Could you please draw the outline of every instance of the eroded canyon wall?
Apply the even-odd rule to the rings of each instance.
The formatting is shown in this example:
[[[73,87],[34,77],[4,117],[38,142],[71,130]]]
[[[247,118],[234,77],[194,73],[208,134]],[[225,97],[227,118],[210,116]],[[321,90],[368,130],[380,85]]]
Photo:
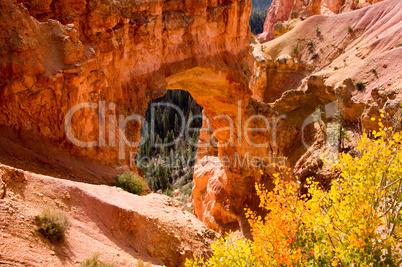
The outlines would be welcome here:
[[[210,105],[219,106],[222,101],[222,93],[236,92],[239,98],[248,98],[249,57],[249,33],[248,19],[251,11],[251,1],[223,1],[219,0],[190,1],[179,0],[161,1],[86,1],[74,0],[52,1],[27,1],[1,0],[0,35],[1,70],[0,89],[0,125],[9,127],[21,134],[38,134],[46,137],[75,154],[111,164],[120,164],[122,160],[128,161],[129,153],[120,147],[127,147],[128,141],[139,140],[140,123],[128,123],[124,134],[116,128],[119,123],[125,124],[125,119],[131,114],[144,115],[149,101],[164,94],[168,84],[165,77],[197,67],[203,72],[216,73],[225,85],[207,93],[200,92],[196,100],[208,110]],[[66,116],[76,104],[90,103],[85,106],[76,106],[77,112],[73,113],[71,127],[64,124]],[[193,94],[209,88],[185,88]],[[66,129],[71,131],[70,138],[66,138]],[[75,138],[79,146],[73,145],[70,141]],[[126,141],[122,134],[128,136]],[[135,152],[135,147],[129,151]]]
[[[78,1],[30,1],[0,0],[0,54],[1,69],[0,90],[0,126],[14,130],[18,135],[44,137],[69,153],[111,166],[119,167],[126,164],[136,170],[133,154],[136,150],[136,145],[130,146],[129,142],[139,141],[141,122],[136,120],[144,115],[149,101],[163,95],[167,89],[182,89],[190,92],[194,99],[204,107],[206,116],[224,115],[236,121],[235,129],[242,125],[235,120],[255,111],[259,105],[251,100],[251,92],[248,87],[252,64],[249,42],[250,32],[248,21],[251,10],[251,1],[205,1],[172,0],[168,1]],[[254,178],[248,179],[253,172],[249,170],[243,172],[241,167],[231,166],[224,169],[227,179],[223,187],[218,188],[218,203],[229,216],[230,220],[222,220],[215,214],[218,222],[213,229],[239,229],[238,214],[244,214],[243,205],[254,187]],[[221,132],[214,137],[218,143],[227,145],[218,149],[218,157],[234,157],[236,150],[240,155],[248,151],[244,140],[234,141],[227,132]],[[211,123],[213,129],[219,128],[224,122],[217,120]],[[258,205],[254,198],[253,205]]]
[[[315,15],[331,15],[346,12],[348,12],[368,6],[383,0],[306,0],[274,0],[268,11],[266,20],[264,24],[264,31],[256,38],[262,43],[263,43],[273,39],[280,34],[282,34],[292,28],[297,22],[299,18],[305,19],[306,18]],[[292,20],[288,25],[282,23],[287,21]]]
[[[238,153],[243,161],[246,157],[250,160],[248,165],[241,168],[223,168],[225,155],[230,155],[229,149],[220,148],[218,156],[211,154],[198,162],[195,170],[193,194],[195,212],[211,228],[225,230],[239,223],[245,233],[248,225],[244,222],[243,208],[250,207],[258,211],[255,205],[258,201],[253,198],[255,181],[269,187],[272,180],[272,174],[279,171],[278,167],[266,166],[270,161],[277,164],[283,162],[303,184],[308,177],[314,177],[324,186],[328,187],[336,175],[330,166],[323,164],[323,156],[328,162],[341,152],[347,152],[357,156],[356,143],[360,135],[377,129],[380,110],[389,115],[387,119],[383,119],[384,124],[395,129],[402,129],[397,117],[401,115],[402,85],[402,4],[401,0],[389,0],[352,12],[328,16],[314,16],[306,19],[288,33],[267,43],[254,45],[254,72],[250,84],[253,94],[244,114],[245,119],[260,114],[269,121],[267,133],[261,132],[250,135],[256,143],[261,144],[267,142],[267,146],[258,147],[247,142],[237,146],[231,153]],[[257,128],[267,127],[258,117],[254,122]],[[341,130],[345,137],[338,137]],[[241,163],[235,160],[237,167]],[[373,116],[378,120],[372,121]]]

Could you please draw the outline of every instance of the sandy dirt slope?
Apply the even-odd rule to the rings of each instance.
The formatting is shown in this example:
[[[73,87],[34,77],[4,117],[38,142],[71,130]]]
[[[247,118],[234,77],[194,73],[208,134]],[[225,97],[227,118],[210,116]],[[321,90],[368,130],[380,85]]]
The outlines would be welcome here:
[[[184,259],[194,253],[200,254],[208,252],[210,243],[216,234],[208,229],[191,214],[186,212],[166,196],[153,194],[145,196],[139,196],[128,193],[120,189],[103,185],[94,185],[68,181],[14,169],[4,165],[0,165],[0,176],[7,185],[5,198],[0,200],[0,264],[7,266],[78,266],[86,259],[98,252],[101,260],[112,263],[116,266],[136,266],[139,260],[156,265],[179,266],[183,263]],[[53,245],[34,231],[34,218],[46,207],[63,211],[68,217],[71,223],[71,227],[67,233],[65,241],[58,245]]]
[[[296,109],[304,106],[305,102],[292,99],[288,101],[290,95],[287,91],[303,90],[308,87],[308,82],[311,77],[319,77],[323,82],[322,87],[317,87],[317,97],[330,94],[336,95],[342,86],[350,79],[352,83],[362,82],[364,86],[360,89],[356,87],[352,92],[347,92],[352,94],[353,101],[361,103],[369,103],[378,94],[385,96],[384,102],[399,99],[402,88],[402,75],[401,71],[402,57],[402,0],[388,0],[360,10],[333,16],[315,16],[308,18],[291,31],[276,39],[262,45],[264,52],[255,49],[255,56],[263,55],[263,59],[278,65],[285,58],[287,62],[284,67],[290,68],[289,76],[297,76],[292,74],[293,68],[298,70],[297,82],[293,84],[289,83],[276,84],[275,80],[278,73],[270,73],[269,82],[267,88],[260,88],[256,90],[266,90],[260,94],[265,96],[263,101],[273,103],[276,99],[275,106],[283,112]],[[277,92],[279,97],[272,99],[267,98],[273,91]],[[335,92],[325,92],[331,89]],[[325,85],[331,88],[324,89]],[[380,107],[385,103],[379,103]],[[356,113],[355,117],[361,115]]]

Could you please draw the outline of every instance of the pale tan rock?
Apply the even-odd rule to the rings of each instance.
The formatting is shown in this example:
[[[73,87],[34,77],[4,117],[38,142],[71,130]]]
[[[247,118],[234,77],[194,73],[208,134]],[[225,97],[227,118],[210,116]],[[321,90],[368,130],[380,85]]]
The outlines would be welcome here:
[[[298,23],[302,21],[301,19],[293,19],[283,22],[278,22],[275,24],[274,25],[272,30],[274,37],[275,38],[276,38],[286,33],[296,27]]]
[[[383,0],[346,0],[348,1],[340,0],[316,0],[312,1],[296,0],[273,0],[273,1],[267,13],[267,17],[264,26],[264,31],[256,37],[260,43],[263,43],[278,37],[294,28],[298,18],[304,19],[311,16],[318,15],[332,15],[351,11],[369,6],[375,3],[381,2]]]
[[[230,211],[227,206],[221,204],[225,203],[225,199],[220,199],[220,194],[228,182],[226,171],[224,166],[218,157],[206,156],[200,160],[199,160],[195,168],[193,190],[194,208],[194,212],[197,216],[208,228],[223,232],[230,229],[222,229],[222,225],[229,225],[237,222],[237,216]]]

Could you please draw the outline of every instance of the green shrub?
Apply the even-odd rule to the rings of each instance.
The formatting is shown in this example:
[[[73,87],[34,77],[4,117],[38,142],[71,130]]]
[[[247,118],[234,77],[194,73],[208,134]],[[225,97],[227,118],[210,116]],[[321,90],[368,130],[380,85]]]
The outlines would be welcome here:
[[[297,52],[299,44],[299,42],[293,47],[293,51],[296,52]]]
[[[396,46],[397,47],[402,47],[402,43],[401,43]]]
[[[189,182],[189,183],[180,188],[180,190],[182,194],[190,196],[192,193],[193,182]]]
[[[319,34],[321,33],[319,27],[316,27],[316,33]]]
[[[318,53],[314,53],[311,58],[312,59],[314,59],[318,57]]]
[[[365,86],[365,84],[361,81],[359,81],[355,83],[356,86],[358,90],[362,90]]]
[[[126,172],[123,174],[117,175],[115,178],[116,184],[115,182],[115,186],[119,187],[128,192],[139,195],[144,191],[144,185],[142,184],[141,177],[138,175],[132,172]]]
[[[85,262],[80,266],[83,267],[113,267],[113,265],[108,263],[102,262],[104,261],[99,260],[99,253],[95,253],[91,258],[85,260]]]
[[[307,41],[306,43],[310,50],[312,48],[314,44],[312,40]]]
[[[164,192],[167,196],[172,197],[173,197],[173,191],[171,189],[167,188]]]
[[[349,33],[353,32],[353,29],[350,25],[349,27],[348,25],[347,30]]]
[[[70,225],[68,220],[66,216],[61,212],[48,209],[44,209],[43,212],[35,217],[35,221],[37,226],[36,231],[38,232],[48,239],[49,241],[54,242],[62,241],[64,239],[66,230],[68,229]]]
[[[336,65],[334,68],[334,70],[338,70],[339,69]]]

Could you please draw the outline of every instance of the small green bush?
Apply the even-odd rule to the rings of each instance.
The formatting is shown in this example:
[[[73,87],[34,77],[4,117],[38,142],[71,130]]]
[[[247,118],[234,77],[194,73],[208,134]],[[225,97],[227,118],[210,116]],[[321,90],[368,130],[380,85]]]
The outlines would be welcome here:
[[[375,74],[376,73],[376,69],[374,68],[373,68],[369,71]]]
[[[349,27],[348,25],[347,30],[349,33],[353,32],[353,29],[350,25]]]
[[[99,260],[99,253],[95,253],[91,258],[85,260],[85,262],[80,266],[83,267],[113,267],[113,265],[108,263],[102,262],[104,261]]]
[[[164,192],[167,196],[172,197],[173,197],[173,191],[171,189],[167,188]]]
[[[397,47],[402,47],[402,43],[401,43],[396,46]]]
[[[44,209],[43,212],[35,217],[35,221],[37,226],[36,231],[38,232],[48,239],[49,241],[54,242],[62,241],[64,239],[66,230],[68,230],[70,224],[66,216],[61,212],[48,209]]]
[[[181,193],[189,196],[193,193],[192,192],[193,182],[189,182],[189,183],[185,185],[181,188],[180,189]]]
[[[312,48],[314,44],[312,40],[310,40],[306,42],[307,46],[309,46],[309,48]]]
[[[116,186],[121,188],[124,190],[134,194],[140,195],[144,190],[144,186],[141,181],[141,178],[136,174],[132,172],[126,172],[123,174],[117,175],[115,178],[116,183],[115,184]]]
[[[365,86],[365,85],[362,81],[358,81],[357,83],[356,81],[356,85],[358,90],[362,90]]]
[[[319,27],[316,27],[316,33],[319,34],[321,33]]]
[[[334,70],[338,70],[339,69],[336,65],[334,68]]]
[[[312,59],[314,59],[318,57],[318,53],[314,53],[311,58]]]
[[[299,44],[299,42],[293,47],[293,51],[296,52],[297,52]]]

